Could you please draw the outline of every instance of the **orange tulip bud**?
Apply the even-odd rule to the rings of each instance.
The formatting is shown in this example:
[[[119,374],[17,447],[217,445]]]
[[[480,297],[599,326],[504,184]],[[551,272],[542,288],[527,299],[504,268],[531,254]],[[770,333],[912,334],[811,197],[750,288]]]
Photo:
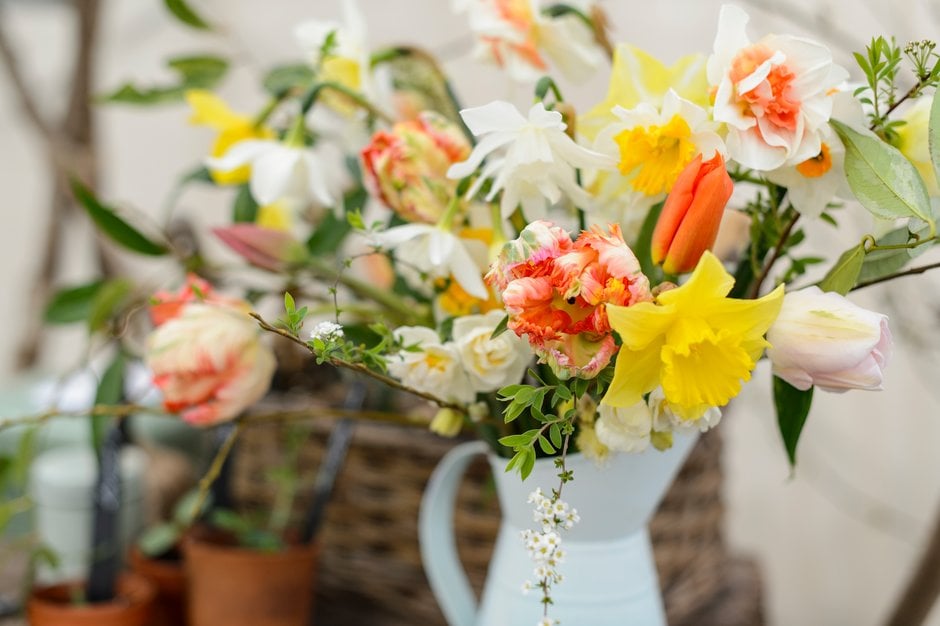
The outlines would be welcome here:
[[[712,247],[716,239],[724,208],[733,191],[733,183],[727,172],[722,155],[718,153],[709,161],[703,162],[701,155],[697,156],[680,174],[666,200],[652,237],[651,253],[653,262],[662,265],[666,274],[676,274],[688,272],[694,269],[703,253]]]

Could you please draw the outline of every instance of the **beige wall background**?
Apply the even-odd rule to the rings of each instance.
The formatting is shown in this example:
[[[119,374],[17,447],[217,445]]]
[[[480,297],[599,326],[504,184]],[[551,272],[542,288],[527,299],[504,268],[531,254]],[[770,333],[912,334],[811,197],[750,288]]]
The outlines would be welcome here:
[[[937,364],[940,300],[937,279],[926,278],[860,292],[857,302],[889,313],[898,344],[883,393],[818,394],[800,449],[800,466],[791,477],[781,448],[770,401],[769,372],[761,366],[722,426],[727,443],[727,531],[734,548],[756,555],[762,566],[770,623],[780,625],[856,626],[881,623],[912,566],[940,503],[940,389]],[[208,0],[194,4],[223,28],[220,36],[203,37],[174,24],[156,0],[104,0],[97,62],[99,91],[127,80],[170,80],[162,61],[175,53],[222,50],[235,55],[239,64],[221,90],[224,97],[247,111],[262,104],[253,79],[261,68],[300,56],[291,36],[292,25],[305,18],[340,16],[339,2],[287,0]],[[15,347],[32,311],[27,311],[50,192],[43,153],[20,113],[7,78],[0,74],[0,312],[0,373],[13,374]],[[101,148],[102,195],[160,216],[162,202],[179,173],[200,161],[210,136],[185,124],[187,112],[182,105],[150,109],[102,107],[95,117]],[[859,49],[872,34],[894,33],[901,42],[940,34],[939,0],[875,1],[846,0],[785,2],[742,1],[752,14],[751,33],[755,38],[768,31],[810,35],[830,42],[842,64],[851,65],[848,49]],[[473,63],[467,56],[471,44],[462,18],[453,15],[446,0],[360,0],[376,45],[410,41],[441,54],[465,104],[480,104],[499,96],[525,101],[531,92],[512,87],[496,70]],[[0,26],[20,53],[23,69],[45,110],[61,110],[72,58],[72,12],[61,2],[0,0]],[[686,53],[710,51],[720,4],[717,0],[641,2],[604,1],[614,27],[614,41],[631,41],[669,62]],[[69,219],[70,236],[64,244],[68,261],[58,272],[63,283],[88,277],[93,273],[89,226],[81,215]],[[45,369],[62,370],[79,360],[80,336],[73,331],[49,331],[42,362]],[[861,217],[846,221],[838,233],[820,228],[806,245],[830,252],[853,244],[869,224]],[[226,212],[218,194],[191,192],[184,197],[184,211],[204,224],[223,221]],[[584,85],[565,89],[577,105],[586,106],[601,95],[607,79],[599,77]],[[134,264],[134,270],[157,279],[165,269]],[[934,611],[930,624],[940,625],[940,611]]]

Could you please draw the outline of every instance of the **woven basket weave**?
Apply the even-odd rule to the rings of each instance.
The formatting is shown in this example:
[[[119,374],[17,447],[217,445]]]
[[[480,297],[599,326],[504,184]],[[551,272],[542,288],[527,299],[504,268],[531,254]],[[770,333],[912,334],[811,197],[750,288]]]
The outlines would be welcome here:
[[[443,618],[434,600],[421,566],[417,535],[418,508],[426,482],[441,456],[455,444],[418,429],[362,422],[357,428],[346,464],[338,480],[322,534],[322,559],[317,594],[317,624],[321,626],[366,625],[385,626],[444,625]],[[762,624],[759,579],[754,566],[729,558],[721,533],[722,506],[721,499],[720,440],[715,432],[702,437],[650,525],[669,624],[740,626]],[[475,591],[481,590],[499,523],[498,503],[485,461],[472,465],[459,493],[455,519],[459,553]],[[283,425],[268,424],[249,427],[241,437],[233,468],[233,491],[239,506],[269,508],[274,493],[264,474],[282,456]],[[317,468],[332,421],[319,420],[301,451],[301,468]],[[313,481],[312,470],[306,478],[294,512],[305,510]]]

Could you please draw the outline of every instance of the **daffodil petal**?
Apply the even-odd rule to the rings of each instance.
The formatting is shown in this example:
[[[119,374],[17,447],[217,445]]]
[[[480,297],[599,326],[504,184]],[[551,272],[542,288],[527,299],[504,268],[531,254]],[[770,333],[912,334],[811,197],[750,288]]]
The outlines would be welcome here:
[[[659,385],[660,372],[662,364],[661,355],[664,340],[660,339],[650,343],[643,350],[633,351],[622,348],[618,353],[615,366],[614,377],[601,403],[616,407],[626,407],[631,406],[642,400],[643,395],[651,391]]]

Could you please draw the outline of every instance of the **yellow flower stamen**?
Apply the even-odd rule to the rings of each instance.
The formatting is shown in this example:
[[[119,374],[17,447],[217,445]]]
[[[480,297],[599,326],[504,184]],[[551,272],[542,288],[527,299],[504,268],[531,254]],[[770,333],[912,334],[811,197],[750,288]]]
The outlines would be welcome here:
[[[649,196],[667,192],[672,186],[685,166],[691,161],[696,152],[695,144],[691,140],[691,130],[687,122],[680,115],[675,115],[665,125],[657,126],[637,127],[620,132],[613,138],[619,147],[621,159],[618,166],[621,173],[627,175],[637,172],[630,185],[635,189]]]

